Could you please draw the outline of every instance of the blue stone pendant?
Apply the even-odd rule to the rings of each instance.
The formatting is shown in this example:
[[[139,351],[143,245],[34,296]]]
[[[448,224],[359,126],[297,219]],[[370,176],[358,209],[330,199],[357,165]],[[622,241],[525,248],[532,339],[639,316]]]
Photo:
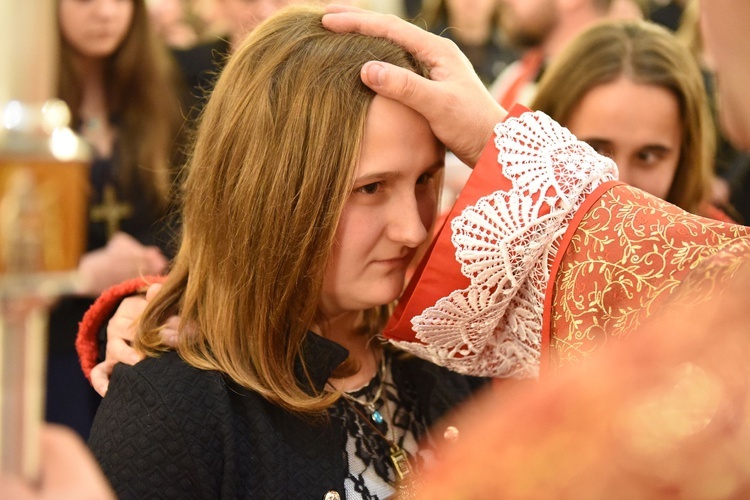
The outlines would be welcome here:
[[[371,415],[371,419],[376,423],[379,424],[383,423],[384,420],[381,414],[376,410],[374,410]]]

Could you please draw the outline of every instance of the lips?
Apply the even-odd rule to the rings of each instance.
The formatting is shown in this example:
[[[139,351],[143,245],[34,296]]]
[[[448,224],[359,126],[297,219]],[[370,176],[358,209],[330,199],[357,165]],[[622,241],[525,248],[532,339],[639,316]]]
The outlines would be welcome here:
[[[382,259],[374,261],[375,264],[380,264],[388,266],[397,267],[406,267],[409,263],[411,259],[412,255],[410,253],[409,255],[387,259]]]

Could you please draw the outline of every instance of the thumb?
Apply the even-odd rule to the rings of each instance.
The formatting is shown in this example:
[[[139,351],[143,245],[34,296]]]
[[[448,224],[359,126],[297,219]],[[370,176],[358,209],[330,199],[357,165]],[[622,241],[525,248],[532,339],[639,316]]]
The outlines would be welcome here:
[[[152,283],[148,288],[146,294],[146,300],[150,302],[158,293],[161,289],[163,285],[161,284],[163,283]]]
[[[429,93],[431,81],[422,78],[412,71],[386,63],[377,61],[370,61],[364,65],[361,71],[361,78],[364,84],[383,97],[395,100],[413,109],[422,115],[429,114]]]

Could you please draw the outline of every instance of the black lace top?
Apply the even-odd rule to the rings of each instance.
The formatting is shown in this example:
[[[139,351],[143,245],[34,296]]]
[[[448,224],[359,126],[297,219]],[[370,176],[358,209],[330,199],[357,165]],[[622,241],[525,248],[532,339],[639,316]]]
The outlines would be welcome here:
[[[382,423],[376,423],[368,409],[362,404],[342,398],[331,410],[331,415],[340,421],[345,434],[344,462],[349,465],[345,483],[346,499],[372,500],[388,498],[394,494],[398,476],[390,457],[391,442],[406,452],[413,467],[417,470],[433,457],[429,441],[423,442],[420,450],[418,442],[426,438],[427,424],[416,409],[416,396],[407,384],[395,385],[391,371],[392,353],[385,351],[385,381],[381,396],[374,402],[376,411],[383,417]],[[378,391],[382,376],[379,372],[366,387],[349,394],[352,398],[362,401],[372,402]],[[373,428],[378,428],[388,441]]]

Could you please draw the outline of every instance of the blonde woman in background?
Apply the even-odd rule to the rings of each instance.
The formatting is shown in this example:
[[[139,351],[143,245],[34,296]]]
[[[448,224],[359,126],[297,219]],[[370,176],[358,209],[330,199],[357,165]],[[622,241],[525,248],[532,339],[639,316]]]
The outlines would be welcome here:
[[[711,204],[715,146],[715,131],[700,70],[687,49],[667,30],[650,23],[634,21],[610,21],[595,26],[582,33],[555,61],[542,78],[532,108],[546,113],[602,154],[612,157],[617,163],[621,180],[663,199],[693,213],[727,221],[727,215]]]

